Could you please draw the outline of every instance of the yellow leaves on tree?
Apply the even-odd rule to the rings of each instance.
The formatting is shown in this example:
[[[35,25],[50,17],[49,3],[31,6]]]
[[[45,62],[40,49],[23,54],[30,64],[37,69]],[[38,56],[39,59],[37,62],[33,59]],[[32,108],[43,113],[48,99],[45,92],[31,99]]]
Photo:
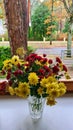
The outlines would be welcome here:
[[[44,22],[44,24],[49,24],[47,23],[51,22],[51,19],[46,19]]]
[[[56,16],[58,18],[55,20],[59,21],[61,18],[61,20],[65,18],[67,16],[66,9],[65,11],[64,6],[62,2],[60,1],[49,0],[43,3],[49,8],[47,9],[52,10],[52,5],[53,7],[53,13],[52,11],[51,16]]]
[[[5,17],[5,16],[4,13],[5,15],[4,8],[3,1],[1,0],[0,1],[0,19],[6,18]]]
[[[52,35],[51,34],[52,29],[56,27],[55,25],[52,25],[48,27],[47,30],[46,34],[48,35]]]

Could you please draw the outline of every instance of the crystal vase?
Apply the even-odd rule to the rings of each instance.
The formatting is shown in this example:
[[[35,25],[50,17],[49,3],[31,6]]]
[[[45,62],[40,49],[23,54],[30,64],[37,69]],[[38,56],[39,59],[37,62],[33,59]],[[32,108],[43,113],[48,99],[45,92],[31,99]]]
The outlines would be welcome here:
[[[29,108],[30,115],[33,120],[36,121],[42,117],[43,110],[45,102],[45,98],[40,97],[42,98],[38,98],[34,96],[29,96],[28,100]]]

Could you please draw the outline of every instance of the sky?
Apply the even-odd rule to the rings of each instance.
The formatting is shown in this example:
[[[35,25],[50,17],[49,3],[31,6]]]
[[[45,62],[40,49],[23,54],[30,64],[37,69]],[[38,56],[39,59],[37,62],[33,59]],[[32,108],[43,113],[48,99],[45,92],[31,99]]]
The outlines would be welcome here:
[[[0,35],[4,34],[5,30],[3,26],[2,20],[0,18]]]

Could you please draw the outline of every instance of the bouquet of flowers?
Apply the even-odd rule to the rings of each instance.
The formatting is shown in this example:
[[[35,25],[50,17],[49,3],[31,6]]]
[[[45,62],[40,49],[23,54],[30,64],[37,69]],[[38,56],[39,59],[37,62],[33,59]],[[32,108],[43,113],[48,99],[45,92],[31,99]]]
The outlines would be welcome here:
[[[47,104],[49,105],[53,105],[57,102],[54,100],[58,97],[62,96],[66,91],[66,86],[62,83],[58,81],[61,76],[64,76],[67,72],[67,67],[64,65],[59,57],[55,57],[57,58],[53,61],[52,59],[48,59],[46,56],[46,54],[43,54],[43,56],[37,55],[39,54],[32,53],[31,54],[27,56],[25,60],[20,59],[18,55],[14,55],[11,59],[7,60],[4,61],[4,65],[2,71],[3,74],[6,74],[6,78],[8,81],[9,86],[8,90],[11,95],[16,95],[25,98],[27,98],[29,95],[34,96],[38,98],[42,97],[47,99]]]
[[[8,82],[6,81],[1,81],[0,84],[0,95],[7,95],[8,93],[7,89],[8,87]]]

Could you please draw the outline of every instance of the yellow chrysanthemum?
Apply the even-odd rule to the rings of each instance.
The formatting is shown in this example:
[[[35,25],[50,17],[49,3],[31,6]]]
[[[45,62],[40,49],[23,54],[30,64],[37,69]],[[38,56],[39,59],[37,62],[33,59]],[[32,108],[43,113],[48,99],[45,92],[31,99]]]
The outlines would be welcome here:
[[[60,82],[59,84],[59,88],[62,88],[66,90],[66,87],[64,83]]]
[[[40,84],[42,87],[46,87],[46,86],[48,82],[47,78],[43,78],[40,82]]]
[[[18,49],[17,47],[16,54],[18,54],[20,56],[24,55],[26,52],[26,50],[25,52],[23,47],[19,47]]]
[[[25,82],[19,82],[18,88],[21,90],[24,90],[25,88],[29,88],[29,84]]]
[[[50,88],[50,84],[49,81],[46,85],[46,88],[49,89]],[[52,88],[51,87],[51,89],[52,89]]]
[[[47,99],[47,103],[46,104],[51,106],[56,104],[57,103],[54,98],[52,98],[48,97]]]
[[[51,91],[59,88],[59,86],[57,82],[52,82],[54,83],[50,83],[46,85],[47,87],[46,93],[47,92],[49,95]]]
[[[29,83],[31,85],[37,85],[39,79],[37,75],[35,75],[37,74],[33,72],[31,73],[30,73],[28,77]]]
[[[27,98],[28,97],[30,92],[28,88],[25,88],[23,92],[19,93],[22,95],[19,97]]]
[[[10,86],[8,90],[10,94],[10,95],[14,95],[15,93],[14,89],[11,87]]]
[[[11,62],[10,58],[9,60],[6,60],[2,63],[5,65],[11,63]]]
[[[7,70],[12,68],[11,60],[5,60],[3,63],[4,65],[2,69],[5,70],[3,69]]]
[[[17,65],[20,61],[19,56],[14,55],[12,58],[11,62],[13,63],[11,64]]]
[[[62,88],[64,89],[60,89],[59,92],[59,96],[61,96],[65,94],[66,93],[66,89]]]
[[[14,90],[15,90],[15,94],[18,96],[21,96],[19,88],[16,87]]]
[[[24,83],[20,82],[18,86],[19,92],[20,92],[20,96],[26,98],[30,93],[29,84],[25,82]]]
[[[49,83],[56,82],[58,81],[54,78],[56,77],[51,76],[50,75],[47,79]]]
[[[66,72],[65,75],[66,80],[67,79],[71,79],[70,75]]]
[[[41,95],[45,92],[43,92],[43,88],[40,87],[37,91],[39,95]]]
[[[10,62],[9,64],[5,64],[2,69],[4,70],[8,70],[12,68],[12,64]]]
[[[26,97],[28,96],[30,92],[29,88],[25,88],[22,90],[18,88],[15,88],[15,91],[16,95],[24,98],[28,98]]]
[[[55,97],[53,98],[59,97],[59,90],[57,89],[52,89],[50,92],[50,96]]]

